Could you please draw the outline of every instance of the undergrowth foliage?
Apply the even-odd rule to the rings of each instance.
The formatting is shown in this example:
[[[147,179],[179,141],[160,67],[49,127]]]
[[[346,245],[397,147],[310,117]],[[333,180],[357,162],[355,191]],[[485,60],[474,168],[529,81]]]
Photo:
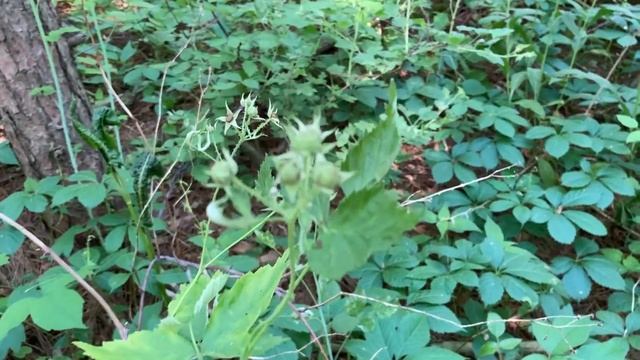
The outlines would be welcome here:
[[[72,35],[84,40],[74,48],[77,64],[96,105],[92,128],[73,121],[73,100],[67,106],[75,132],[105,158],[105,174],[86,169],[43,179],[31,179],[0,202],[0,271],[6,275],[18,260],[26,235],[53,265],[17,277],[0,292],[0,356],[112,359],[453,359],[634,359],[640,349],[640,311],[637,307],[640,264],[640,202],[637,193],[640,98],[639,63],[640,6],[623,3],[513,0],[465,1],[286,1],[212,2],[192,0],[67,1],[66,25],[43,36],[50,43]],[[36,214],[50,231],[44,242],[19,225],[25,213]],[[0,143],[0,163],[17,165],[9,146]],[[32,95],[49,97],[55,90],[43,83]]]

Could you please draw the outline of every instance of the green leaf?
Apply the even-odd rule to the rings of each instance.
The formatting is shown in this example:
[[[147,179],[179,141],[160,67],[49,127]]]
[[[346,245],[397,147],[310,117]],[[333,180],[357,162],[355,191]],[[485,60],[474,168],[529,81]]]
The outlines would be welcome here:
[[[2,224],[4,225],[0,225],[0,253],[12,255],[20,248],[23,243],[25,236],[21,232],[14,228],[6,224]]]
[[[77,292],[63,287],[46,287],[43,291],[43,296],[37,299],[34,303],[31,309],[31,316],[33,320],[37,325],[45,330],[62,330],[76,328],[86,328],[82,322],[83,306],[84,300]]]
[[[536,139],[542,139],[556,134],[556,130],[551,127],[545,126],[534,126],[527,131],[525,135],[526,138],[529,139],[535,140]]]
[[[616,264],[606,258],[599,256],[590,256],[583,259],[581,263],[591,279],[598,284],[604,287],[616,290],[625,290],[625,282],[621,275],[620,275]]]
[[[638,128],[638,123],[636,119],[632,117],[625,115],[619,114],[615,116],[617,117],[617,119],[621,124],[630,129],[634,129]]]
[[[440,184],[445,183],[451,180],[453,176],[453,164],[448,161],[442,161],[444,162],[439,162],[434,165],[431,170],[432,171],[432,175],[435,181]]]
[[[348,172],[353,172],[352,176],[347,179],[341,186],[347,195],[362,189],[368,185],[379,181],[389,170],[400,150],[400,137],[395,123],[397,115],[394,104],[388,106],[387,117],[374,130],[363,137],[354,148],[349,151],[345,160],[342,165],[342,170]]]
[[[561,177],[561,181],[562,185],[569,187],[575,188],[579,187],[583,187],[587,185],[592,181],[591,177],[587,174],[583,172],[579,171],[572,171],[570,172],[565,172]]]
[[[504,290],[501,279],[497,275],[493,273],[483,273],[479,279],[479,291],[481,299],[485,305],[492,305],[497,303],[503,296]]]
[[[103,342],[101,346],[96,346],[81,342],[73,342],[76,346],[83,350],[85,355],[96,360],[146,359],[155,359],[180,360],[191,359],[195,354],[193,346],[190,341],[173,332],[161,329],[157,329],[153,331],[144,330],[136,332],[128,336],[127,340],[119,340]]]
[[[548,266],[543,262],[533,256],[525,250],[521,253],[516,253],[510,252],[506,254],[504,262],[501,266],[504,272],[511,275],[536,283],[545,284],[553,284],[557,282],[557,278],[551,273]]]
[[[243,352],[245,347],[251,339],[251,330],[260,316],[266,311],[271,301],[274,292],[286,268],[288,255],[284,254],[273,266],[269,265],[264,266],[252,273],[245,274],[236,282],[232,288],[222,294],[210,318],[202,343],[202,351],[204,355],[215,357],[239,357]]]
[[[106,197],[106,190],[103,184],[97,183],[89,183],[78,186],[76,195],[80,203],[86,207],[90,209],[94,208],[104,201]]]
[[[557,241],[563,244],[569,244],[573,242],[575,238],[577,232],[575,226],[564,216],[560,214],[553,214],[547,223],[547,228],[551,236]]]
[[[582,211],[572,210],[566,210],[561,213],[577,226],[581,229],[593,235],[600,236],[604,236],[608,234],[606,227],[597,218],[590,214]]]
[[[626,34],[626,35],[620,37],[616,39],[616,42],[621,46],[626,48],[629,47],[636,45],[638,43],[637,39],[634,35],[630,34]]]
[[[415,313],[405,312],[396,312],[386,318],[376,320],[374,327],[371,331],[366,332],[364,340],[352,340],[347,342],[346,349],[358,359],[367,360],[373,358],[381,360],[388,360],[399,359],[404,356],[413,354],[422,349],[427,345],[430,339],[430,329],[427,317]]]
[[[556,158],[560,158],[568,152],[570,143],[563,137],[559,135],[555,135],[548,138],[545,142],[545,150],[551,155]]]
[[[629,134],[626,140],[626,143],[633,143],[640,142],[640,130],[636,130],[630,133]]]
[[[9,305],[0,318],[0,339],[2,339],[14,328],[20,325],[29,316],[31,308],[33,307],[35,298],[23,298]]]
[[[521,223],[519,224],[523,225],[528,222],[531,218],[532,214],[532,212],[528,207],[520,205],[517,206],[512,209],[513,216]]]
[[[600,360],[604,359],[611,360],[623,360],[627,358],[627,354],[629,350],[629,344],[625,338],[616,337],[603,342],[595,342],[584,345],[577,349],[575,353],[571,358],[573,360]]]
[[[0,144],[0,164],[13,165],[17,165],[19,164],[17,159],[8,141],[1,141]]]
[[[564,318],[556,319],[550,323],[545,321],[535,321],[532,325],[532,331],[537,341],[548,354],[557,355],[563,354],[572,349],[586,342],[592,329],[593,323],[587,316],[580,319]]]
[[[529,286],[524,282],[514,277],[507,275],[502,275],[501,277],[503,285],[508,295],[515,300],[527,303],[534,307],[538,304],[539,300],[538,294]]]
[[[122,245],[124,241],[125,236],[127,232],[127,225],[122,225],[114,228],[110,231],[104,239],[104,243],[103,245],[106,251],[111,253],[117,251]]]
[[[497,131],[502,134],[510,138],[514,136],[516,131],[514,126],[509,122],[500,118],[497,118],[494,123],[494,126]]]
[[[391,191],[385,191],[380,185],[372,188],[353,193],[343,200],[335,211],[330,215],[327,225],[321,231],[318,241],[310,244],[307,253],[311,269],[315,272],[331,279],[338,279],[348,272],[364,264],[373,252],[386,249],[392,244],[400,240],[402,233],[412,228],[418,220],[417,216],[398,206],[395,194]]]
[[[503,320],[501,316],[493,312],[489,312],[487,318],[487,326],[489,331],[494,337],[498,338],[503,335],[506,329],[505,321]]]
[[[426,359],[433,360],[462,360],[466,359],[462,356],[457,354],[450,350],[435,346],[431,346],[424,348],[417,352],[408,356],[405,360],[422,360]]]
[[[567,293],[571,298],[578,300],[582,300],[587,298],[590,293],[591,289],[591,282],[587,274],[582,267],[578,265],[574,265],[562,278],[562,282]]]
[[[541,104],[537,101],[529,99],[522,99],[515,103],[518,105],[526,109],[530,110],[534,113],[540,117],[544,117],[545,113],[544,109]]]

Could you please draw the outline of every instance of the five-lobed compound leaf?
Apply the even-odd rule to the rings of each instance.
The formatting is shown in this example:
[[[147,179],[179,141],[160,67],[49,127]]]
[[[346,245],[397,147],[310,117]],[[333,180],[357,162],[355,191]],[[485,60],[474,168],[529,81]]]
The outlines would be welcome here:
[[[215,357],[239,357],[249,343],[252,336],[251,331],[259,317],[266,311],[286,267],[288,255],[284,254],[274,265],[266,265],[252,273],[245,274],[236,282],[232,288],[221,295],[208,323],[202,343],[202,351],[205,355]]]
[[[373,329],[367,332],[364,340],[352,340],[348,342],[346,346],[347,350],[358,359],[367,360],[373,358],[384,360],[400,359],[404,356],[413,354],[419,351],[428,344],[430,337],[430,329],[428,319],[424,316],[413,312],[394,312],[391,316],[381,319],[377,319]]]
[[[386,249],[394,243],[398,242],[405,231],[412,229],[417,221],[417,216],[398,206],[394,192],[385,190],[379,185],[352,194],[343,200],[336,210],[330,215],[327,225],[321,230],[318,241],[310,244],[307,253],[310,266],[313,271],[323,276],[333,279],[338,279],[348,272],[364,264],[373,252]]]

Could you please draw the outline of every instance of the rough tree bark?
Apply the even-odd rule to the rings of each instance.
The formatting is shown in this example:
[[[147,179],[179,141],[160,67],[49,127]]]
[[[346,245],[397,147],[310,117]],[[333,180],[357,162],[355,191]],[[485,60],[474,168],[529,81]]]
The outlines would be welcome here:
[[[33,89],[48,85],[53,86],[52,76],[44,47],[28,0],[0,0],[0,121],[25,174],[35,178],[62,173],[70,174],[72,170],[69,156],[66,147],[55,95],[29,95]],[[50,45],[67,111],[73,98],[77,100],[77,115],[80,121],[90,125],[91,108],[73,61],[66,40],[62,39]],[[46,33],[57,28],[59,24],[50,0],[39,0],[40,16]],[[76,153],[79,168],[101,170],[101,164],[96,152],[84,150]],[[75,134],[69,122],[69,128],[73,145],[82,143]],[[70,123],[69,112],[66,116]]]

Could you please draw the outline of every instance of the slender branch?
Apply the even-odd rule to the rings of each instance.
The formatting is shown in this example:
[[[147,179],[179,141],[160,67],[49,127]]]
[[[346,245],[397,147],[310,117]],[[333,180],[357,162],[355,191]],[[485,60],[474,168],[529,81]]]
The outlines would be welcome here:
[[[47,254],[60,266],[67,272],[91,295],[95,298],[105,311],[117,329],[121,338],[126,340],[127,336],[127,330],[116,315],[104,298],[55,252],[41,240],[21,225],[16,222],[0,211],[0,219],[20,232],[28,238],[46,254]]]
[[[297,310],[301,311],[305,311],[317,308],[323,306],[336,300],[342,296],[355,298],[369,302],[379,304],[387,307],[406,311],[422,315],[432,319],[444,322],[461,330],[496,323],[536,323],[540,325],[555,328],[567,328],[586,327],[599,326],[599,323],[579,324],[574,323],[585,318],[594,318],[594,314],[580,315],[564,315],[550,316],[528,319],[514,318],[490,320],[467,324],[462,324],[427,311],[392,303],[356,293],[340,292],[318,304],[311,306],[302,307]],[[569,319],[573,320],[565,324],[560,325],[548,324],[545,322],[554,319]]]
[[[108,91],[120,106],[125,113],[133,120],[137,130],[140,134],[143,141],[145,145],[145,147],[149,148],[149,144],[145,134],[141,127],[138,119],[134,116],[130,110],[122,100],[121,98],[113,88],[111,83],[101,64],[99,64],[99,70],[104,81]]]
[[[605,78],[608,82],[619,65],[626,54],[630,47],[625,47],[618,57],[610,70]],[[596,93],[592,99],[589,105],[585,111],[584,114],[589,115],[592,109],[595,104],[595,102],[599,97],[601,93],[604,89],[604,87],[600,85]]]
[[[518,174],[502,176],[497,174],[510,169],[517,166],[515,163],[506,167],[496,170],[488,175],[463,183],[442,190],[424,197],[416,199],[408,199],[403,202],[400,206],[406,206],[411,205],[415,203],[422,202],[427,202],[436,197],[445,193],[477,183],[487,180],[491,178],[499,178],[514,177]]]

